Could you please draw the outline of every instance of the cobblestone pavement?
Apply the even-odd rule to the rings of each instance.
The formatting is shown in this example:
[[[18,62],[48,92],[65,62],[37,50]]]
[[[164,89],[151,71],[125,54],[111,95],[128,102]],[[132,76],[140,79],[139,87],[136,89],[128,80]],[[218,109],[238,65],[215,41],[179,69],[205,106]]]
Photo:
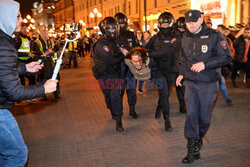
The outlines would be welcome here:
[[[125,132],[120,134],[115,131],[115,121],[111,119],[110,113],[106,108],[103,95],[92,75],[91,70],[91,58],[79,59],[79,67],[76,69],[69,69],[63,68],[61,71],[61,99],[54,101],[53,96],[49,96],[49,101],[29,102],[25,104],[13,107],[13,112],[18,122],[29,151],[28,167],[174,167],[183,166],[206,167],[250,167],[250,89],[244,88],[243,83],[240,83],[240,88],[233,88],[228,79],[227,81],[231,98],[234,104],[233,106],[227,106],[220,93],[213,111],[211,126],[204,140],[204,144],[200,154],[202,158],[189,165],[184,165],[180,162],[186,154],[186,140],[184,137],[184,124],[185,116],[178,112],[178,102],[176,96],[175,90],[173,90],[170,96],[171,110],[171,118],[173,131],[169,133],[164,131],[163,119],[155,120],[154,113],[156,108],[158,96],[156,90],[144,90],[143,95],[138,95],[136,109],[140,116],[139,120],[135,120],[129,117],[128,112],[127,98],[124,99],[124,124]]]

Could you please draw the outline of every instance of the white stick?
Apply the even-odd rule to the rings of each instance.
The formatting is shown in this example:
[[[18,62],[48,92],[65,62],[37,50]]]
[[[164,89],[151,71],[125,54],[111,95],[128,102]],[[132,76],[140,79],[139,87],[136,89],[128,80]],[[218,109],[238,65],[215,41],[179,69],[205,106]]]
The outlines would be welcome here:
[[[68,42],[72,42],[80,38],[81,36],[79,32],[77,32],[77,34],[76,38],[72,39],[73,40],[66,39],[66,41],[60,56],[59,59],[58,59],[54,70],[53,75],[51,79],[54,80],[56,79],[58,74],[60,70],[60,66],[62,63],[62,58],[66,47]]]

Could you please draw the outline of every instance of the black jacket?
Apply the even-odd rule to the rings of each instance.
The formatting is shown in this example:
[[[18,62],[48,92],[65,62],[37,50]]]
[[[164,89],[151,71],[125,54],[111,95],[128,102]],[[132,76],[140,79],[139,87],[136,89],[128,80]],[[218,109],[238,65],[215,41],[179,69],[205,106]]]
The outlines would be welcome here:
[[[233,44],[235,51],[235,61],[241,63],[244,57],[246,44],[245,40],[242,34],[238,39],[235,40]]]
[[[116,41],[116,43],[117,43],[119,47],[125,48],[126,50],[130,51],[133,47],[140,46],[133,32],[127,30],[125,31],[121,31]]]
[[[231,52],[228,45],[226,40],[222,34],[216,31],[209,28],[203,23],[202,25],[203,27],[201,31],[197,34],[193,34],[187,31],[182,40],[183,58],[182,62],[181,67],[180,75],[184,75],[184,79],[200,83],[208,83],[216,81],[220,78],[220,67],[229,64],[232,59]],[[192,65],[199,62],[203,62],[205,65],[205,70],[201,71],[200,73],[196,73],[191,70]]]
[[[18,55],[17,51],[14,46],[14,40],[9,36],[2,31],[0,29],[0,108],[3,109],[10,109],[14,101],[19,101],[24,100],[31,99],[43,96],[45,91],[43,85],[34,85],[27,87],[23,86],[20,81],[18,72],[22,74],[26,74],[26,69],[25,64],[19,64],[17,63]]]
[[[172,31],[167,34],[161,31],[152,37],[146,46],[149,52],[149,56],[154,59],[155,64],[151,65],[152,66],[156,66],[157,70],[164,71],[171,73],[177,73],[179,72],[181,57],[181,38],[178,37],[174,35],[174,31],[173,33]]]
[[[92,49],[93,49],[92,53],[93,53],[94,66],[93,71],[96,78],[98,78],[102,75],[116,73],[121,71],[121,61],[125,60],[124,59],[124,55],[121,52],[116,45],[115,41],[112,41],[107,39],[103,37],[104,38],[101,38],[94,44]]]

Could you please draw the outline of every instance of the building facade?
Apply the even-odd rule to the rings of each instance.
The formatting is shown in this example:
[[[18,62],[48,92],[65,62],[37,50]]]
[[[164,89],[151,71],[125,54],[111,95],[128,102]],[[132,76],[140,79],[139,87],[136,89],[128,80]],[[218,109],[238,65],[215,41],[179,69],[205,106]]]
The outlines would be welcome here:
[[[74,5],[74,1],[72,0],[57,0],[59,1],[55,3],[55,11],[54,15],[55,19],[55,26],[56,31],[63,31],[63,25],[66,23],[70,23],[75,21],[75,16]]]
[[[249,23],[249,10],[250,8],[248,0],[72,0],[74,2],[71,3],[71,0],[59,0],[56,4],[56,26],[60,26],[63,22],[68,21],[73,21],[73,15],[72,11],[74,11],[75,21],[84,23],[84,32],[92,31],[104,17],[110,16],[114,16],[118,12],[122,12],[128,16],[129,20],[129,27],[132,29],[140,28],[144,30],[146,29],[151,31],[157,27],[157,19],[160,13],[167,11],[172,13],[176,19],[184,15],[184,13],[190,9],[197,9],[203,11],[205,19],[211,19],[215,27],[218,24],[223,24],[227,26],[234,26],[238,23]],[[101,13],[102,17],[95,16],[91,18],[90,13],[94,11],[95,8]],[[73,6],[73,8],[71,4],[75,5]]]
[[[38,30],[41,29],[47,29],[45,30],[55,29],[54,15],[55,7],[55,2],[58,0],[43,0],[39,3],[40,2],[36,2],[33,4],[32,15],[32,16],[35,20],[35,26]]]

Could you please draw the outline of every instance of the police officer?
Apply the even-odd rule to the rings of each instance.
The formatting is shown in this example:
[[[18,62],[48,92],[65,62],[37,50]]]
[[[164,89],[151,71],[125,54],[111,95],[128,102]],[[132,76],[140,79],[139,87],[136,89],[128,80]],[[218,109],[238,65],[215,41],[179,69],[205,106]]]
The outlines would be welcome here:
[[[186,113],[186,108],[184,98],[184,90],[185,92],[184,86],[176,86],[176,85],[175,83],[176,91],[179,103],[179,112],[182,113]],[[176,32],[175,30],[175,33],[177,37],[177,38],[181,38],[181,40],[186,30],[186,28],[185,17],[179,17],[176,22],[177,30]],[[180,49],[181,51],[181,48]]]
[[[136,80],[132,74],[127,66],[126,66],[124,60],[121,64],[124,81],[123,88],[124,86],[123,95],[125,91],[126,88],[128,102],[130,110],[129,111],[129,115],[133,117],[131,118],[137,119],[138,117],[137,113],[135,111],[135,106],[137,97],[136,96]],[[125,14],[121,13],[117,13],[114,17],[116,19],[120,26],[120,33],[117,39],[117,43],[119,47],[121,47],[129,51],[134,47],[139,45],[135,36],[134,37],[134,33],[128,30],[127,29],[128,23],[128,19]]]
[[[99,84],[104,94],[106,103],[112,114],[112,118],[116,120],[116,129],[118,133],[124,131],[121,118],[123,109],[121,91],[121,81],[120,77],[121,69],[121,62],[123,61],[124,57],[120,50],[116,45],[115,40],[119,34],[119,26],[116,20],[112,17],[105,17],[99,25],[101,31],[104,36],[98,40],[93,46],[92,51],[93,55],[94,65],[92,69],[93,73]]]
[[[165,122],[165,131],[172,131],[171,120],[170,122],[169,115],[170,110],[169,97],[170,91],[173,85],[178,74],[180,63],[180,38],[175,37],[173,32],[174,18],[172,14],[168,12],[164,12],[159,16],[158,21],[158,27],[160,30],[156,35],[151,38],[149,42],[146,46],[149,51],[149,55],[155,62],[155,67],[157,83],[161,83],[162,84],[157,84],[159,92],[159,98],[158,102],[157,113],[159,108],[162,108],[162,111]]]
[[[182,44],[183,52],[183,58],[180,73],[176,81],[177,86],[182,85],[181,83],[182,79],[185,79],[184,83],[185,87],[185,101],[187,109],[185,127],[185,134],[188,139],[188,152],[186,156],[182,161],[182,163],[192,163],[196,159],[200,159],[200,151],[202,144],[202,139],[209,127],[212,108],[218,91],[218,81],[220,77],[220,67],[229,63],[232,59],[230,51],[225,38],[218,32],[212,29],[208,28],[204,22],[200,11],[196,10],[189,10],[185,15],[187,31],[183,38]]]
[[[16,48],[18,51],[18,62],[21,63],[27,64],[33,61],[32,58],[35,56],[32,52],[31,54],[30,43],[30,39],[27,35],[26,26],[26,24],[22,23],[21,27],[20,32],[15,39],[16,39]],[[20,78],[22,85],[25,85],[25,77],[27,77],[29,81],[29,85],[31,85],[36,84],[35,79],[35,74],[29,73],[28,73],[24,76],[25,75],[20,75]]]
[[[73,59],[73,67],[76,68],[77,68],[77,57],[76,59],[77,53],[77,41],[72,41],[74,42],[69,42],[67,45],[68,52],[69,56],[69,61],[68,68],[71,68],[71,62]],[[76,34],[71,33],[71,36],[70,34],[69,39],[74,39],[75,35]]]

